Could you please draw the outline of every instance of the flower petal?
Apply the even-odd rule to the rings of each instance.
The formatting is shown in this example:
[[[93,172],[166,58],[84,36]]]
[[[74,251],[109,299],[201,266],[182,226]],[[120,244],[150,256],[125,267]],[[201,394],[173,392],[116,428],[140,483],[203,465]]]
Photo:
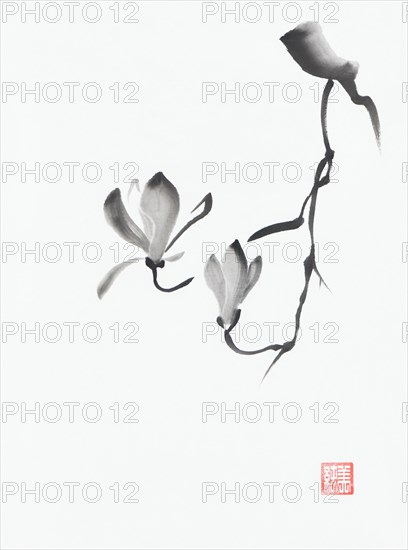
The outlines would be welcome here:
[[[183,250],[182,252],[180,252],[168,257],[165,257],[164,260],[168,262],[173,262],[178,260],[182,258],[185,253]]]
[[[357,74],[359,66],[357,62],[348,61],[338,56],[333,50],[323,34],[321,27],[318,23],[309,21],[300,24],[280,38],[293,58],[305,72],[315,76],[330,79],[355,78]]]
[[[244,300],[250,291],[255,285],[259,279],[262,269],[262,259],[260,255],[251,262],[248,269],[247,280],[247,285],[243,294],[242,300]]]
[[[139,262],[142,258],[134,258],[134,259],[121,263],[113,267],[105,276],[99,284],[97,290],[97,295],[101,300],[113,283],[119,274],[127,267],[133,263]]]
[[[214,293],[218,302],[220,311],[221,312],[224,306],[226,294],[226,289],[225,280],[220,263],[213,253],[207,261],[205,267],[204,274],[206,282],[209,287]]]
[[[120,190],[116,187],[108,196],[104,204],[104,210],[107,221],[121,237],[127,241],[140,247],[147,253],[149,250],[149,242],[145,234],[133,221],[129,215],[123,203]]]
[[[247,262],[246,257],[238,240],[235,240],[226,250],[222,263],[222,269],[226,284],[226,298],[223,310],[221,315],[225,323],[228,324],[232,321],[234,314],[237,308],[242,301],[243,296],[247,283]]]
[[[140,206],[143,213],[147,218],[145,221],[149,226],[151,223],[152,235],[149,250],[149,256],[154,262],[158,262],[162,257],[178,216],[180,203],[178,191],[171,182],[159,171],[147,183],[142,194]]]
[[[129,201],[131,193],[132,193],[134,187],[136,187],[137,191],[140,192],[139,181],[138,179],[132,179],[130,183],[127,195],[128,202]]]
[[[144,231],[149,241],[150,242],[152,238],[154,230],[154,226],[153,222],[149,216],[147,216],[139,207],[139,212],[143,223],[144,229]]]

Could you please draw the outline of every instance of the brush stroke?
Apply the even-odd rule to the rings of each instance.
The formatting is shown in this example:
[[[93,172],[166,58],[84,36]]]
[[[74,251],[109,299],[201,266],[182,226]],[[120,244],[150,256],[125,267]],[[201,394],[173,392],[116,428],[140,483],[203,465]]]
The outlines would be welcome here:
[[[239,306],[258,281],[262,270],[262,257],[258,256],[248,265],[246,257],[238,240],[236,240],[227,247],[220,263],[213,253],[207,260],[204,272],[206,282],[209,287],[214,293],[218,303],[220,313],[218,318],[223,327],[232,325],[236,316]]]
[[[314,230],[314,226],[318,193],[320,188],[330,182],[330,175],[334,153],[330,145],[327,127],[327,111],[329,95],[333,87],[333,81],[329,80],[326,84],[322,97],[321,112],[321,126],[323,139],[326,151],[324,157],[319,163],[315,175],[313,188],[306,199],[302,207],[303,210],[308,201],[311,200],[308,218],[308,225],[311,242],[309,254],[304,262],[304,274],[305,282],[299,298],[299,302],[295,316],[295,329],[293,338],[283,344],[280,351],[266,371],[261,381],[262,383],[272,368],[284,354],[290,351],[295,347],[301,324],[301,316],[307,298],[310,281],[314,271],[319,278],[321,284],[327,286],[319,272],[316,264]],[[327,170],[325,176],[321,177],[327,165]]]
[[[237,347],[230,334],[237,324],[242,311],[238,308],[258,281],[262,270],[262,257],[258,256],[248,265],[247,260],[239,241],[235,240],[226,250],[220,263],[214,254],[207,260],[204,273],[207,284],[214,294],[218,303],[220,314],[217,318],[217,323],[224,331],[225,343],[235,352],[244,355],[256,355],[270,350],[277,351],[281,349],[281,344],[273,344],[257,350],[243,350]]]
[[[224,338],[226,343],[230,349],[239,354],[244,355],[256,355],[270,350],[277,351],[282,348],[282,344],[272,344],[260,349],[256,350],[243,350],[237,347],[233,341],[230,333],[234,329],[238,322],[241,314],[241,310],[239,308],[236,312],[234,320],[229,328],[224,330]],[[217,319],[218,323],[220,324],[219,320]],[[220,326],[224,327],[222,324]]]
[[[359,63],[341,58],[333,50],[323,34],[322,29],[319,23],[309,21],[299,25],[284,35],[280,39],[286,47],[289,53],[304,71],[311,75],[330,80],[337,80],[343,87],[350,97],[353,103],[364,106],[368,111],[375,135],[378,148],[381,149],[381,133],[380,122],[377,109],[371,97],[359,95],[355,82],[359,69]]]
[[[205,209],[184,226],[169,243],[170,237],[176,223],[180,208],[180,198],[176,187],[166,178],[162,172],[158,172],[146,183],[140,199],[140,213],[144,229],[140,228],[132,219],[122,201],[121,191],[117,188],[110,193],[104,203],[104,212],[107,221],[122,238],[140,248],[146,253],[145,262],[146,266],[150,268],[153,274],[153,282],[155,287],[162,292],[173,292],[191,283],[194,276],[171,288],[164,288],[157,282],[157,269],[164,267],[166,261],[173,262],[179,260],[185,252],[180,252],[168,257],[163,258],[164,253],[176,242],[187,229],[208,215],[212,208],[212,196],[209,192],[193,210],[193,212],[203,204]],[[97,289],[97,295],[101,299],[122,271],[134,261],[121,263],[111,269],[102,280]],[[130,190],[139,183],[137,179],[131,182]]]

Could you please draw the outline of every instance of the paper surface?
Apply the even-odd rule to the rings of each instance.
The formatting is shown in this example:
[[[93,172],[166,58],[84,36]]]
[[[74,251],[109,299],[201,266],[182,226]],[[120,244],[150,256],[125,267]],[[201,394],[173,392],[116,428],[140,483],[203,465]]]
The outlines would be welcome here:
[[[2,548],[11,550],[166,549],[407,549],[406,200],[407,14],[402,2],[102,2],[3,2],[1,35],[2,123],[1,239],[2,243]],[[235,340],[246,351],[289,339],[303,281],[303,262],[310,248],[307,226],[245,244],[249,236],[266,225],[295,218],[313,183],[314,169],[324,154],[320,125],[320,103],[325,81],[301,71],[278,38],[308,19],[319,21],[331,46],[342,58],[359,61],[358,89],[375,100],[382,125],[382,153],[378,152],[367,111],[351,102],[344,90],[337,87],[328,108],[328,131],[335,154],[332,181],[318,192],[315,229],[319,269],[331,290],[327,291],[313,276],[303,314],[300,339],[259,384],[275,352],[243,357],[231,351],[222,340],[217,301],[204,280],[205,261],[238,238],[249,260],[262,254],[263,274],[244,302]],[[141,187],[160,170],[179,191],[181,207],[175,233],[193,216],[190,212],[209,191],[215,203],[209,215],[187,231],[170,252],[186,254],[160,271],[160,283],[170,287],[194,275],[193,283],[171,295],[158,292],[143,261],[124,270],[101,301],[95,292],[99,282],[112,266],[138,253],[108,226],[102,208],[107,195],[118,186],[131,216],[140,225],[137,188],[127,197],[130,179],[138,178]],[[320,493],[322,463],[353,463],[354,493],[326,497]]]

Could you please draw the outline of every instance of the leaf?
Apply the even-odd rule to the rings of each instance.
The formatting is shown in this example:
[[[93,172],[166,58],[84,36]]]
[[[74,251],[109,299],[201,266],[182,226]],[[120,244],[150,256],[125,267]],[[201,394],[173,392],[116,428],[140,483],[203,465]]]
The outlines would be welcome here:
[[[248,238],[248,242],[264,237],[268,235],[284,231],[292,230],[297,229],[303,225],[304,221],[304,217],[300,217],[293,220],[286,222],[281,222],[273,224],[262,229],[256,232]]]
[[[197,222],[201,219],[208,215],[209,212],[211,211],[213,202],[211,193],[208,193],[192,211],[193,212],[198,208],[204,203],[204,209],[202,213],[198,215],[188,222],[185,225],[176,235],[170,242],[165,250],[166,253],[186,230]]]

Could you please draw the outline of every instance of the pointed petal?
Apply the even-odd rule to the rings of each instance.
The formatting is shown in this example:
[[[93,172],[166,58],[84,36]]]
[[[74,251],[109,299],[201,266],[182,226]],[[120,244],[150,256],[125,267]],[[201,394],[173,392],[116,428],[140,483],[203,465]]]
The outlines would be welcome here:
[[[129,201],[131,193],[132,193],[134,187],[136,187],[137,191],[140,192],[139,181],[138,179],[132,179],[130,183],[127,195],[128,202]]]
[[[98,299],[102,299],[120,273],[127,267],[133,263],[139,262],[142,258],[134,258],[134,259],[121,263],[113,267],[105,276],[99,284],[97,290]]]
[[[244,300],[248,294],[258,281],[261,274],[262,268],[262,260],[261,256],[257,256],[250,264],[248,270],[247,285],[243,294],[242,300]]]
[[[120,236],[127,241],[140,247],[147,253],[149,249],[149,242],[145,234],[133,221],[129,215],[123,203],[120,190],[116,187],[108,196],[104,204],[104,210],[107,221]]]
[[[184,251],[182,252],[180,252],[168,257],[165,257],[164,260],[168,262],[173,262],[178,260],[182,258],[185,253]]]
[[[222,317],[226,324],[231,323],[235,311],[241,302],[247,283],[247,261],[239,241],[235,240],[227,249],[222,262],[222,269],[226,283],[226,299],[222,313]]]
[[[152,224],[152,235],[149,250],[149,257],[155,262],[159,261],[162,257],[174,226],[179,212],[179,194],[173,184],[159,171],[147,183],[142,194],[140,207],[144,215],[147,216],[147,222]]]
[[[211,211],[213,202],[211,193],[208,193],[192,211],[193,212],[199,208],[204,202],[204,208],[202,212],[191,220],[185,224],[185,225],[177,234],[172,240],[168,246],[167,245],[166,251],[168,251],[187,229],[193,225],[201,219],[208,215],[209,212]]]
[[[218,260],[213,253],[209,258],[206,263],[204,274],[206,282],[209,287],[214,293],[218,302],[220,311],[221,312],[224,306],[226,293],[225,281],[220,262]]]

